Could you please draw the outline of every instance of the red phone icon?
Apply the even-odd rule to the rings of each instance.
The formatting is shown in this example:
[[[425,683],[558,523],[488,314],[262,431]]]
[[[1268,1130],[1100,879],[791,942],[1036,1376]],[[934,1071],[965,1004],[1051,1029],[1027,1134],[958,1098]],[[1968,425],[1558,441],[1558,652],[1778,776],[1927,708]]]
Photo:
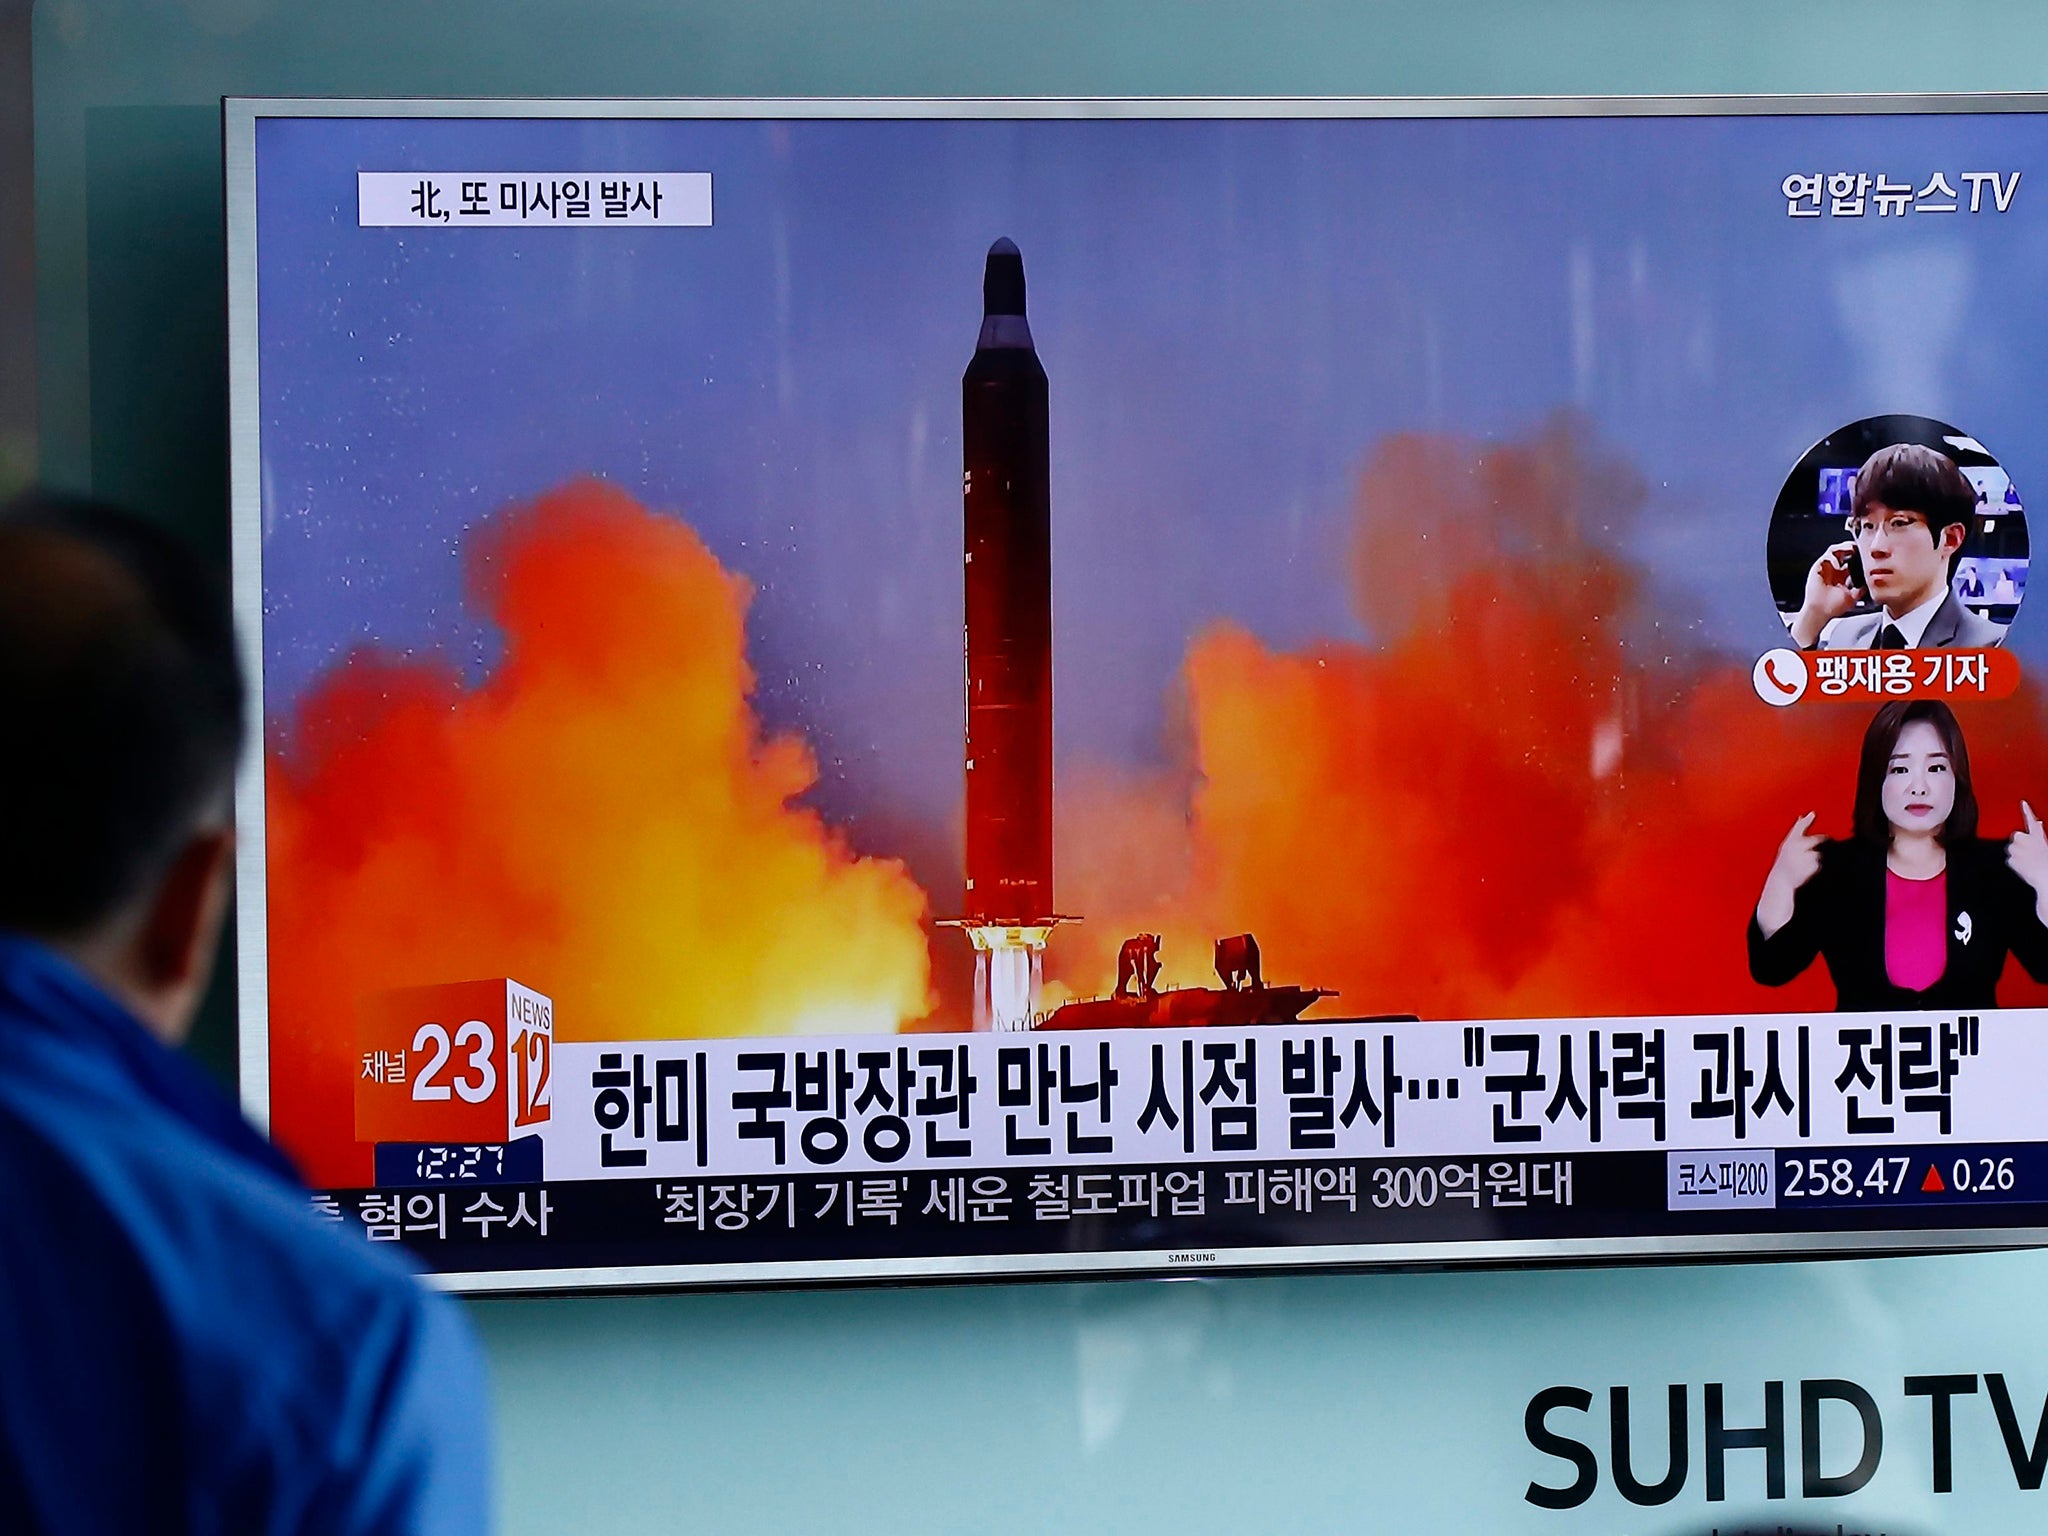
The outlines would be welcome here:
[[[1775,658],[1767,657],[1763,665],[1763,671],[1769,683],[1783,693],[1790,695],[1800,691],[1800,682],[1787,682],[1780,677],[1776,669]]]

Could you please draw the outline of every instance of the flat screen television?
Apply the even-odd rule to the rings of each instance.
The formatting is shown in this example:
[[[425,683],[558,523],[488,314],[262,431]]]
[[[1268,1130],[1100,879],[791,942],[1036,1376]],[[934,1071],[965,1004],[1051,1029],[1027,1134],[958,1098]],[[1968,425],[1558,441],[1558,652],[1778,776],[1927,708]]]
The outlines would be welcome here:
[[[472,1291],[1934,1250],[2038,1242],[2048,1228],[2048,719],[2035,678],[2048,646],[2026,614],[2026,492],[2048,477],[2048,164],[2039,99],[1894,100],[228,101],[235,590],[262,721],[240,794],[240,1000],[244,1102],[301,1164],[324,1218],[411,1252],[444,1285]]]

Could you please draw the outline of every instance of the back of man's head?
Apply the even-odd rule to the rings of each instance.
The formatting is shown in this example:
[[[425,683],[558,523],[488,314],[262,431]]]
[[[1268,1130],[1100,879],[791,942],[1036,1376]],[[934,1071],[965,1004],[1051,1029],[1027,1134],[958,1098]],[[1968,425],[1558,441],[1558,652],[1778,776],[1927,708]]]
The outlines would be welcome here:
[[[198,827],[226,821],[243,730],[244,687],[225,593],[203,564],[166,531],[103,504],[31,492],[0,506],[0,762],[0,927],[58,941],[90,937],[148,895]]]

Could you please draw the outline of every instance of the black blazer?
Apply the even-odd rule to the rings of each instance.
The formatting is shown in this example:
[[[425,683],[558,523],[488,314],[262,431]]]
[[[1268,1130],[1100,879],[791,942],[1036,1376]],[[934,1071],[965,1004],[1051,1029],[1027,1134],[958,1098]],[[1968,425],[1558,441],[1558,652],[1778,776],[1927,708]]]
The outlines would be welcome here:
[[[2035,891],[2008,866],[2004,843],[1972,838],[1947,847],[1948,957],[1943,975],[1925,991],[1902,990],[1888,979],[1884,959],[1885,851],[1866,842],[1831,840],[1821,844],[1819,871],[1796,892],[1793,917],[1780,931],[1765,939],[1752,911],[1748,927],[1749,964],[1753,979],[1765,985],[1783,985],[1802,973],[1818,955],[1825,960],[1837,990],[1837,1008],[1844,1011],[1996,1008],[1995,987],[2010,951],[2036,981],[2048,980],[2048,931],[2037,917]]]

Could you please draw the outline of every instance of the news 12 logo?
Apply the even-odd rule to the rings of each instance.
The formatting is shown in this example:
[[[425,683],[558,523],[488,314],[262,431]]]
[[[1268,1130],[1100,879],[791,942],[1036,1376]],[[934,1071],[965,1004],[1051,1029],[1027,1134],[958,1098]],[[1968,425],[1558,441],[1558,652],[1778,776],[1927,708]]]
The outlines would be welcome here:
[[[357,1141],[375,1143],[500,1144],[536,1134],[551,1116],[552,999],[509,978],[383,992],[364,999],[359,1016],[355,1068],[355,1132]]]

